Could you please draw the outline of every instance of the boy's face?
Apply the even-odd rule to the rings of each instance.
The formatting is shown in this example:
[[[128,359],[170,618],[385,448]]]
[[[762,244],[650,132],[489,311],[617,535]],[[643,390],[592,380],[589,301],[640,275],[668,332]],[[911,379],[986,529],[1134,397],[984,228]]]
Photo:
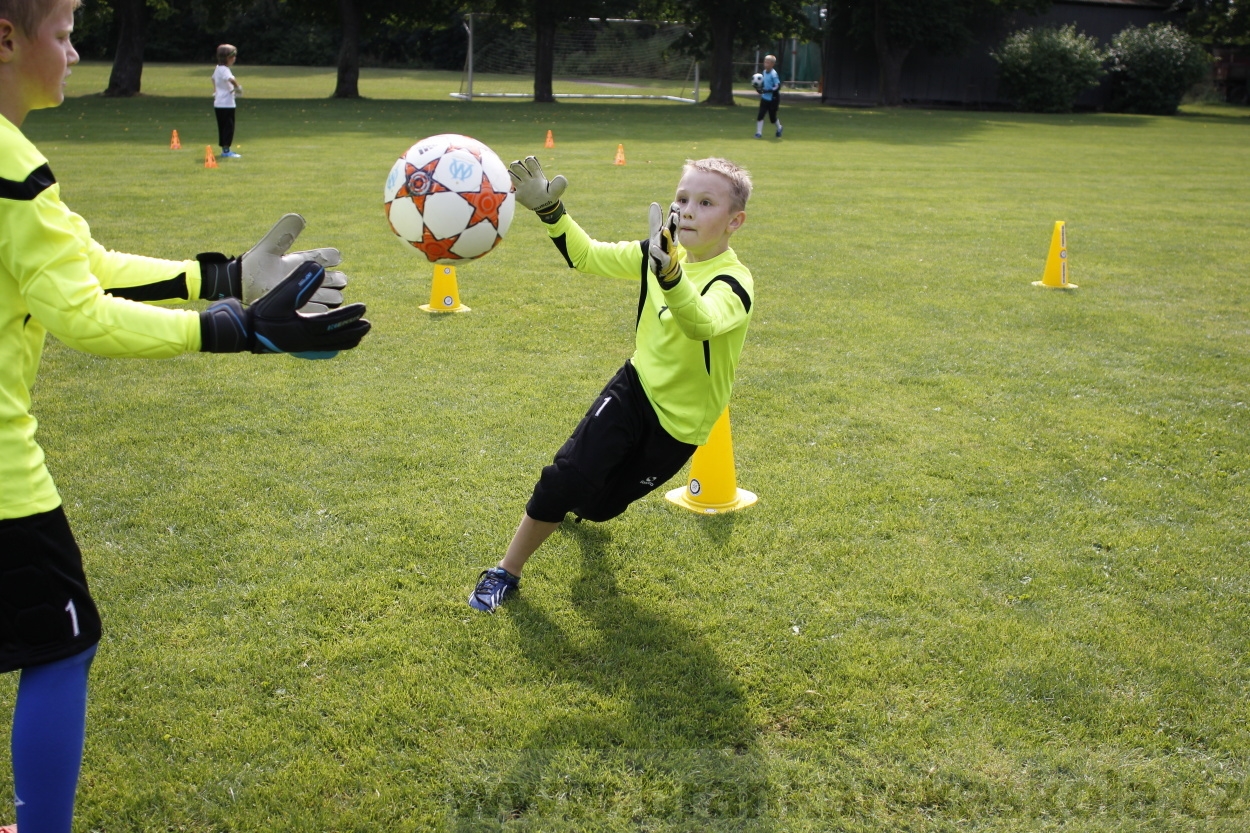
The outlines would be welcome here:
[[[765,70],[771,70],[775,65],[775,58],[770,57],[766,57],[763,62]]]
[[[11,86],[4,93],[6,116],[17,115],[19,122],[31,110],[55,107],[63,103],[65,82],[70,73],[69,67],[77,63],[80,58],[69,40],[74,24],[73,3],[62,0],[45,19],[36,32],[24,34],[19,32],[7,21],[0,21],[0,60],[9,65]]]
[[[674,204],[679,213],[677,241],[686,249],[688,262],[697,262],[717,256],[728,248],[729,238],[745,221],[745,211],[733,209],[730,182],[718,173],[692,170],[684,174],[678,185]]]

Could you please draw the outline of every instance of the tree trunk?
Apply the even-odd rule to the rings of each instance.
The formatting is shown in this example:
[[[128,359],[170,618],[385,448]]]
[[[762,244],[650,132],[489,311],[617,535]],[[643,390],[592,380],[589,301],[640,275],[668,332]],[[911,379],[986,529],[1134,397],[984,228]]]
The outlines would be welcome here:
[[[139,94],[143,67],[145,12],[145,0],[114,0],[114,8],[119,24],[118,41],[108,87],[104,92],[105,97],[131,97]]]
[[[733,58],[734,22],[729,14],[720,14],[713,18],[711,35],[712,49],[709,84],[709,93],[705,103],[731,106],[735,104],[733,96]]]
[[[534,90],[534,103],[554,103],[553,86],[555,42],[557,23],[553,15],[546,11],[545,4],[539,3],[535,15],[535,30],[536,40]]]
[[[874,10],[874,44],[878,61],[879,81],[879,102],[889,106],[897,106],[902,103],[901,90],[901,72],[903,63],[910,52],[910,47],[901,47],[890,42],[887,23],[883,11],[884,0],[876,0]]]
[[[835,47],[835,40],[832,19],[826,23],[822,41],[821,60],[821,78],[820,91],[822,104],[832,103],[835,97],[836,83],[836,77],[835,62],[838,54]]]
[[[354,99],[360,97],[358,85],[359,77],[359,50],[361,23],[361,13],[357,0],[338,0],[342,30],[342,38],[338,61],[336,87],[333,94],[333,98],[347,98]]]

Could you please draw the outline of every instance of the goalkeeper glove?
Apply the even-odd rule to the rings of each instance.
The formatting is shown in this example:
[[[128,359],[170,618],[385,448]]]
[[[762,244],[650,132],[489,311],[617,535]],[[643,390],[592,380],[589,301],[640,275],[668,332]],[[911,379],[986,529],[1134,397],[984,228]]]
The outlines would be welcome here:
[[[513,161],[509,167],[509,173],[516,195],[516,201],[528,209],[535,211],[543,222],[553,225],[565,212],[560,198],[568,186],[567,178],[559,174],[549,181],[544,174],[539,160],[533,156],[529,156],[522,160]]]
[[[296,213],[285,214],[254,247],[239,257],[229,258],[219,253],[204,253],[196,256],[201,268],[201,298],[211,300],[236,298],[250,304],[261,298],[304,261],[314,261],[324,267],[338,266],[342,259],[338,249],[326,248],[286,253],[305,226],[304,218]],[[347,277],[340,271],[328,271],[321,289],[316,292],[304,308],[304,312],[322,312],[343,304],[342,288],[347,285]]]
[[[666,219],[659,203],[651,203],[649,217],[650,237],[648,251],[650,269],[657,279],[662,289],[666,290],[674,288],[682,277],[681,267],[674,253],[674,239],[677,233],[679,212],[676,204],[671,205]]]
[[[225,298],[200,313],[202,351],[218,353],[240,352],[267,353],[290,353],[305,359],[324,359],[334,357],[340,350],[354,348],[371,328],[370,322],[362,318],[366,308],[358,303],[324,312],[305,314],[297,312],[320,289],[326,273],[317,262],[308,261],[300,265],[259,301],[245,307],[235,298]]]

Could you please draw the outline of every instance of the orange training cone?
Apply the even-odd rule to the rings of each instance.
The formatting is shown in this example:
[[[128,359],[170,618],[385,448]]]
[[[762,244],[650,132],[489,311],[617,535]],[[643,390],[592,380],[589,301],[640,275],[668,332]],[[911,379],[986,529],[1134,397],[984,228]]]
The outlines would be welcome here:
[[[217,168],[218,166],[214,155],[211,149],[211,146],[206,146],[204,164],[204,168]]]
[[[1076,284],[1069,283],[1068,274],[1066,240],[1066,225],[1064,221],[1056,221],[1046,263],[1044,269],[1042,281],[1033,281],[1033,286],[1041,286],[1049,288],[1072,289],[1078,288]]]
[[[726,408],[716,422],[706,444],[698,448],[694,454],[687,486],[666,492],[666,499],[679,506],[701,514],[713,514],[732,511],[753,505],[758,499],[754,493],[736,487],[736,471],[734,461],[728,408]]]
[[[546,136],[545,144],[545,148],[550,149],[555,147],[552,130],[548,130]]]
[[[455,267],[451,265],[434,264],[430,303],[419,307],[423,310],[434,313],[457,312],[468,312],[472,309],[460,303],[458,292]]]
[[[170,147],[171,150],[180,150],[181,146],[178,132],[175,128],[172,132]]]
[[[625,165],[626,163],[623,146],[623,144],[618,144],[618,146],[614,161],[614,165]]]

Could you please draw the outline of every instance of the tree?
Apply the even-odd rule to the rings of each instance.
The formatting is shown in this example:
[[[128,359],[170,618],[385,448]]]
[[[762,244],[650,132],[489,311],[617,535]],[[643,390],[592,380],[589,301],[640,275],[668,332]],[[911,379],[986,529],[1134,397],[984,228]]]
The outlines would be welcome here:
[[[359,98],[359,51],[363,14],[361,3],[368,0],[338,0],[338,5],[342,37],[337,65],[336,86],[332,96],[336,98]]]
[[[1050,0],[829,0],[827,48],[832,42],[834,33],[844,33],[852,43],[871,47],[876,54],[879,73],[879,100],[886,105],[895,106],[901,103],[901,82],[902,68],[908,56],[919,49],[956,55],[972,43],[979,28],[1013,10],[1042,11],[1050,5]]]
[[[554,103],[553,84],[555,60],[555,43],[558,26],[563,21],[575,18],[604,17],[632,17],[634,8],[616,0],[486,0],[472,3],[473,11],[496,15],[508,24],[524,24],[531,26],[535,36],[534,103]]]
[[[206,3],[195,0],[104,0],[102,5],[111,6],[117,29],[117,38],[109,83],[103,95],[111,97],[130,97],[140,94],[146,42],[146,31],[150,16],[157,20],[166,20],[178,13],[206,17]],[[222,0],[213,5],[214,13],[220,17],[236,13],[245,6],[244,0]]]
[[[735,49],[759,47],[790,36],[811,37],[816,33],[803,10],[803,0],[671,0],[654,3],[647,11],[655,17],[679,19],[691,27],[691,44],[689,48],[695,58],[709,58],[709,92],[705,103],[734,106],[733,90],[734,74],[733,61]]]
[[[1185,29],[1201,43],[1211,46],[1250,46],[1250,3],[1245,0],[1180,0],[1174,5],[1177,9],[1186,13]]]
[[[140,93],[143,66],[144,34],[146,23],[146,11],[145,0],[112,0],[118,26],[118,40],[108,86],[104,92],[105,97],[130,97]]]

